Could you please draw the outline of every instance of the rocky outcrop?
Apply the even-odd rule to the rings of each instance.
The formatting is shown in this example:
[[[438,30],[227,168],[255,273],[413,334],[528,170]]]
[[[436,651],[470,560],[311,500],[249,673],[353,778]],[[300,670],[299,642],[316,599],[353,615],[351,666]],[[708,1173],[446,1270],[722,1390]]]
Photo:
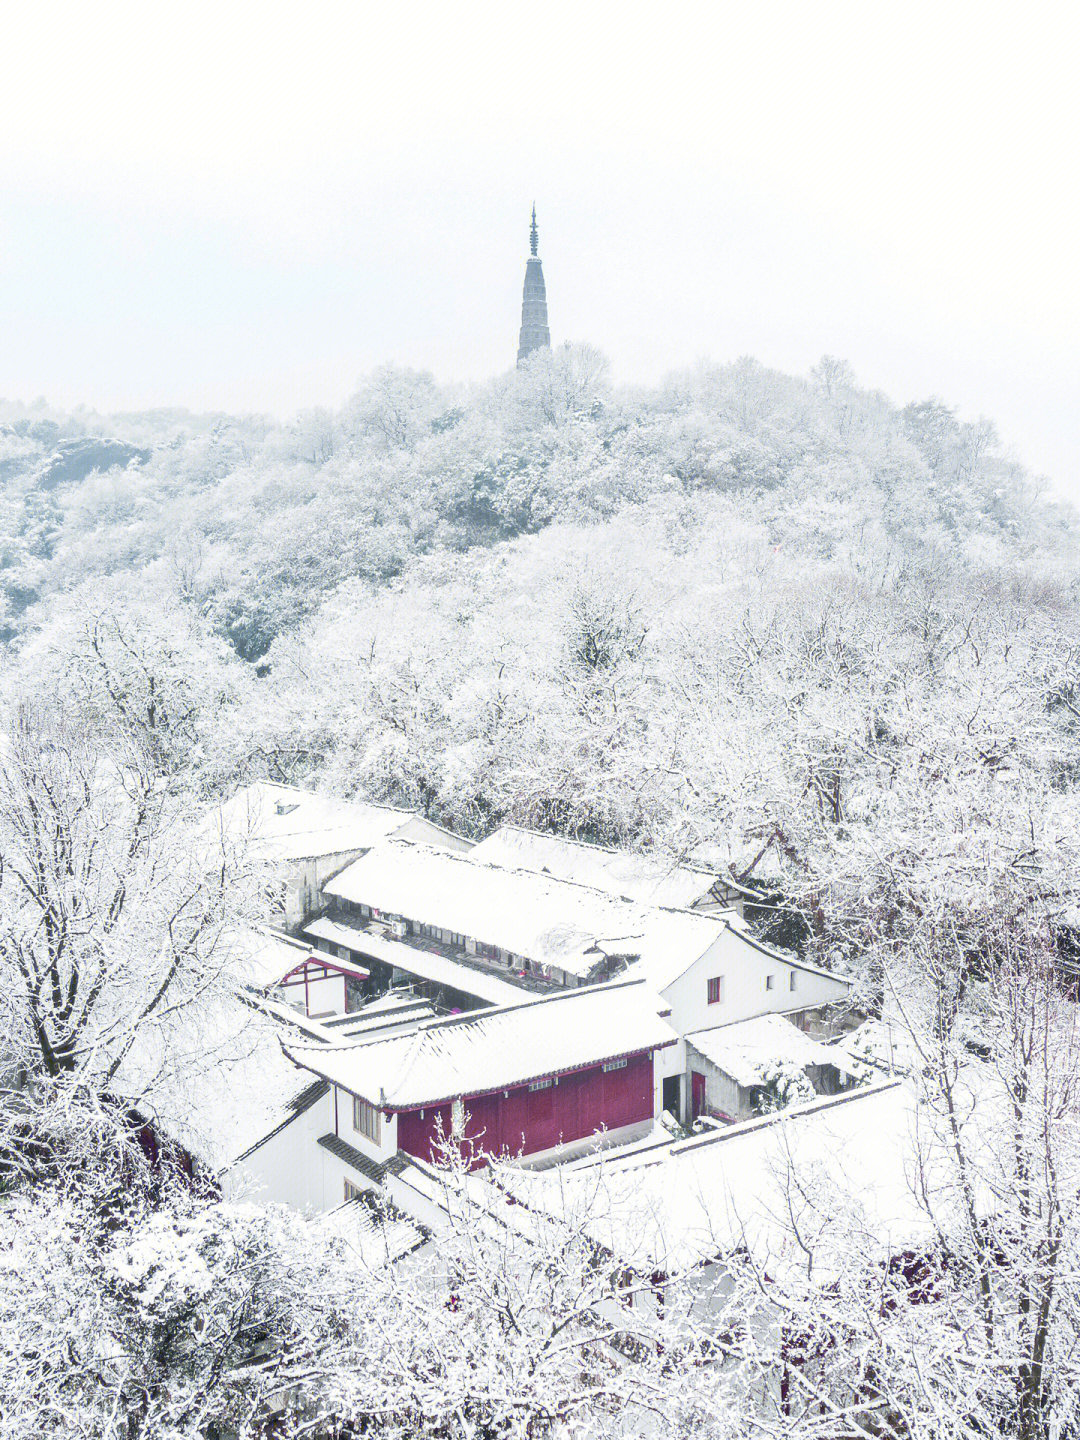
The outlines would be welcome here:
[[[117,466],[125,467],[133,462],[144,463],[149,460],[151,452],[117,440],[92,437],[62,441],[45,462],[38,482],[42,488],[51,489],[63,484],[80,482],[95,471],[104,471]]]

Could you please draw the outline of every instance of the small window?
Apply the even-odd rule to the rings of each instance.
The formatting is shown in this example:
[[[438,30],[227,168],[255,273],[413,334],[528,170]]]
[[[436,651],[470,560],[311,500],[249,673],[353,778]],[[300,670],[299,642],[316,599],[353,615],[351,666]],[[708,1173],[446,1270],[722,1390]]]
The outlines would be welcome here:
[[[723,976],[717,976],[708,979],[708,1004],[715,1004],[723,1002]]]
[[[529,1088],[531,1092],[541,1091],[552,1087],[553,1083],[552,1078],[548,1078],[531,1082]]]
[[[627,1058],[607,1061],[603,1065],[603,1072],[608,1073],[614,1071],[620,1070],[627,1067]]]
[[[770,974],[766,976],[765,983],[765,987],[767,991],[771,991],[774,987],[774,975]]]
[[[796,972],[792,969],[789,973],[789,990],[793,992],[796,990]]]
[[[348,1202],[360,1199],[364,1193],[362,1189],[347,1179],[344,1182],[344,1201]]]
[[[380,1116],[377,1107],[358,1097],[353,1098],[353,1125],[355,1130],[376,1144],[380,1143]]]

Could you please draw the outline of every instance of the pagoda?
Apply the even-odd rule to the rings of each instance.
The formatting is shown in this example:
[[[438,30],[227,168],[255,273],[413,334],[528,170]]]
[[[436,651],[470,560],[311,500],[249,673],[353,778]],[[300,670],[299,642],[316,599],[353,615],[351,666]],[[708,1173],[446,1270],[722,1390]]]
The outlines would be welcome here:
[[[530,237],[530,256],[527,261],[523,292],[522,313],[517,362],[519,366],[534,351],[541,348],[550,348],[546,290],[541,261],[538,257],[538,234],[536,218],[536,207],[533,203]]]

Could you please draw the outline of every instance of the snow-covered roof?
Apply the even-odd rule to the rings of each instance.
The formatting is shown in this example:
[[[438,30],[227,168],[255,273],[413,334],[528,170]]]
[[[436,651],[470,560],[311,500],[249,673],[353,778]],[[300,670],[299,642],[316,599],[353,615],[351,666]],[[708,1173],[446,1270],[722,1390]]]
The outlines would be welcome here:
[[[416,1028],[422,1022],[436,1018],[436,1011],[429,1003],[417,998],[412,1005],[368,1014],[363,1010],[325,1018],[318,1023],[339,1040],[362,1037],[366,1039],[391,1033],[404,1033]]]
[[[236,955],[239,975],[245,983],[257,989],[262,989],[276,984],[297,965],[302,964],[311,952],[311,947],[304,942],[291,939],[260,927],[249,927],[229,932],[225,939]]]
[[[626,981],[571,991],[446,1020],[426,1022],[410,1035],[327,1047],[290,1042],[284,1050],[295,1063],[369,1101],[391,1109],[408,1109],[458,1097],[480,1094],[674,1043],[677,1037],[660,1016],[661,1003],[645,983]]]
[[[310,958],[329,962],[337,968],[359,979],[366,979],[369,972],[361,966],[327,956],[307,943],[254,927],[230,933],[229,941],[237,955],[240,975],[246,983],[256,989],[271,988]]]
[[[348,1201],[309,1221],[314,1233],[320,1237],[341,1243],[366,1269],[374,1269],[393,1264],[425,1243],[428,1234],[417,1221],[396,1210],[376,1208],[362,1199]]]
[[[510,869],[476,860],[477,850],[461,856],[419,844],[390,839],[353,863],[323,887],[326,894],[453,931],[583,978],[607,955],[639,956],[651,926],[657,933],[651,949],[667,948],[673,931],[702,940],[700,949],[686,960],[688,964],[707,948],[722,921],[688,912],[662,912],[655,907],[627,902],[595,888],[522,869]]]
[[[248,999],[251,1006],[277,1022],[293,1035],[305,1035],[310,1038],[321,1042],[327,1034],[322,1020],[309,1017],[297,1006],[275,998],[275,992],[268,993],[249,993]]]
[[[730,935],[736,937],[732,943],[737,943],[742,936],[732,928],[726,915],[713,915],[690,911],[650,908],[641,913],[641,931],[638,947],[638,958],[630,963],[628,974],[645,978],[655,990],[663,991],[719,942]]]
[[[848,982],[790,955],[775,951],[755,940],[733,909],[711,913],[627,901],[590,886],[523,869],[512,869],[482,861],[480,845],[467,855],[453,854],[425,845],[391,838],[351,864],[323,887],[326,894],[460,934],[586,978],[605,957],[627,960],[632,975],[646,979],[655,990],[663,991],[722,939],[730,946],[743,945],[788,965],[835,980],[840,996]],[[331,938],[328,928],[338,922],[322,920],[307,928],[310,934]],[[420,965],[394,961],[423,975]],[[464,983],[457,988],[481,994]]]
[[[314,1043],[318,1031],[308,1022],[296,1025],[292,1014],[278,1018],[267,1005],[251,1006],[237,997],[199,1010],[197,1030],[190,1035],[190,1061],[176,1065],[176,1077],[154,1103],[154,1118],[162,1133],[170,1136],[211,1168],[221,1170],[294,1114],[293,1103],[305,1088],[304,1079],[282,1053],[282,1039],[312,1037],[306,1043]]]
[[[360,925],[354,926],[323,918],[306,927],[305,933],[319,939],[344,946],[359,954],[382,961],[410,974],[457,990],[493,1005],[517,1003],[524,997],[520,988],[482,969],[470,966],[434,952],[393,939]]]
[[[471,854],[478,861],[551,874],[555,878],[583,884],[638,903],[688,908],[706,899],[717,880],[716,874],[678,863],[665,857],[603,847],[550,834],[540,833],[505,824],[475,846]]]
[[[412,812],[370,802],[344,801],[288,786],[261,781],[245,786],[214,811],[204,824],[204,833],[211,842],[223,839],[231,845],[246,845],[255,858],[272,863],[366,850],[415,818]]]
[[[424,1003],[407,990],[390,990],[379,996],[362,1003],[354,1013],[357,1018],[369,1018],[376,1015],[393,1013],[404,1009],[411,1010]]]
[[[815,1277],[826,1279],[841,1266],[853,1214],[884,1255],[897,1253],[933,1230],[917,1195],[920,1166],[927,1175],[942,1164],[942,1151],[929,1120],[909,1085],[892,1082],[819,1100],[688,1140],[622,1155],[616,1150],[563,1169],[555,1180],[550,1173],[523,1173],[513,1181],[520,1197],[559,1214],[568,1208],[585,1215],[593,1237],[630,1263],[674,1273],[746,1245],[769,1275],[807,1266],[806,1244],[812,1249]]]
[[[742,1086],[747,1087],[761,1083],[761,1064],[782,1059],[799,1067],[832,1065],[845,1074],[856,1074],[845,1053],[809,1038],[783,1015],[767,1014],[731,1024],[687,1034],[686,1041],[705,1058]]]

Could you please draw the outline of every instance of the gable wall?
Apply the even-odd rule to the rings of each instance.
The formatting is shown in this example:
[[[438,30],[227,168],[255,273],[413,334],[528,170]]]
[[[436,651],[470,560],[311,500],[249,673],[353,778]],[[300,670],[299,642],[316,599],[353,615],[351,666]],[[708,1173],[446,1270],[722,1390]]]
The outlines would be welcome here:
[[[267,1140],[225,1175],[224,1186],[229,1197],[245,1197],[264,1203],[283,1203],[299,1210],[325,1211],[343,1202],[345,1177],[358,1180],[343,1163],[317,1144],[318,1137],[333,1131],[333,1087],[312,1106]]]
[[[783,1013],[842,1000],[849,989],[845,981],[800,969],[781,959],[764,954],[733,930],[721,935],[709,950],[662,993],[671,1006],[670,1024],[681,1035],[769,1013]],[[717,1004],[708,1004],[708,979],[714,976],[723,976],[723,999]],[[773,975],[773,988],[766,989],[766,976]],[[791,989],[790,976],[795,973],[795,990]]]

